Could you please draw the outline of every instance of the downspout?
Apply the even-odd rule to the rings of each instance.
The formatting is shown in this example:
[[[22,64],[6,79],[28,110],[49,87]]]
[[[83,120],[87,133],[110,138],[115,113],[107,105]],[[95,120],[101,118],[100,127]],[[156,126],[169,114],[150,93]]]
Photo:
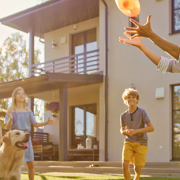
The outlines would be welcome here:
[[[108,161],[108,7],[106,2],[104,1],[106,0],[102,0],[102,1],[105,6],[105,161]]]

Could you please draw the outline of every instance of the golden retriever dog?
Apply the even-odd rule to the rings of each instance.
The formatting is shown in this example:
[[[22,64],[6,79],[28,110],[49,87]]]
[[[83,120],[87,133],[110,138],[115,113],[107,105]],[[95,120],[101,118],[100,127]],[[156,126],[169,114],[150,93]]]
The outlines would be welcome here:
[[[24,160],[24,155],[25,151],[28,147],[28,145],[26,144],[29,140],[29,134],[25,134],[25,132],[24,131],[16,130],[11,130],[4,135],[1,140],[2,144],[0,148],[0,180],[20,180],[21,176],[21,167]]]

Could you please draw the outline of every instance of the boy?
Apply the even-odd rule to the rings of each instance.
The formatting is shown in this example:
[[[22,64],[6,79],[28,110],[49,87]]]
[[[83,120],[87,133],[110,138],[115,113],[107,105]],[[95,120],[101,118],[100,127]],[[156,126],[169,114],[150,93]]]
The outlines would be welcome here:
[[[128,30],[123,34],[129,39],[127,39],[120,37],[119,40],[120,41],[139,48],[156,66],[157,64],[157,71],[160,72],[164,73],[167,72],[176,73],[180,73],[180,64],[178,60],[180,56],[180,48],[179,46],[167,41],[156,34],[153,31],[152,32],[150,20],[151,16],[152,15],[148,16],[147,21],[144,25],[140,25],[138,22],[133,19],[130,19],[131,22],[137,26],[135,27],[126,27],[125,30]],[[158,55],[149,50],[142,42],[141,38],[139,37],[145,37],[149,39],[155,44],[159,47],[169,55],[175,59],[166,58]],[[132,34],[133,35],[132,37],[128,34]]]
[[[138,91],[131,88],[127,88],[124,92],[122,96],[124,103],[128,106],[128,110],[121,114],[120,118],[120,122],[121,126],[120,131],[121,134],[126,136],[124,143],[122,154],[122,163],[124,178],[126,180],[131,180],[131,178],[129,168],[129,163],[134,164],[134,168],[135,174],[134,180],[139,180],[142,171],[142,167],[145,165],[147,150],[147,142],[148,138],[146,133],[154,131],[154,128],[151,122],[144,109],[137,107],[138,102],[139,100],[139,96]],[[145,126],[146,123],[146,128]]]

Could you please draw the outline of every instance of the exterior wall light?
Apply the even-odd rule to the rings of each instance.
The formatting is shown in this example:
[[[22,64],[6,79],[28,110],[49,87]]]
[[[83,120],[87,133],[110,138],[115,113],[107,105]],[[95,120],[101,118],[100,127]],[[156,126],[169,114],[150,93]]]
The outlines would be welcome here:
[[[57,45],[54,40],[53,42],[52,40],[52,49],[56,49],[55,48]]]

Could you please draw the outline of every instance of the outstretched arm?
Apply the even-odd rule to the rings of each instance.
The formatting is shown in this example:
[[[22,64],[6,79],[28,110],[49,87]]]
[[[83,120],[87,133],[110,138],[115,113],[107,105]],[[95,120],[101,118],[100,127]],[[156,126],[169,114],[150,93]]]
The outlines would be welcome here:
[[[34,124],[33,126],[35,127],[39,127],[47,125],[52,125],[57,124],[57,119],[55,119],[51,120],[50,117],[49,117],[47,122],[39,123]]]
[[[140,37],[138,37],[131,39],[131,36],[126,33],[123,34],[127,37],[126,39],[121,37],[120,36],[119,41],[123,42],[130,45],[137,47],[153,62],[156,66],[158,65],[161,59],[161,57],[149,50],[142,42],[142,38]]]
[[[144,37],[148,38],[159,47],[172,57],[178,60],[179,59],[180,47],[177,45],[167,41],[156,34],[152,31],[151,26],[150,20],[151,16],[150,14],[147,19],[147,21],[144,25],[140,25],[136,20],[132,19],[130,19],[131,22],[137,26],[135,27],[126,27],[125,30],[127,30],[126,33],[133,34],[132,39],[136,37]]]
[[[6,129],[9,130],[11,129],[11,125],[13,120],[13,112],[12,111],[8,111],[7,114],[9,118],[8,122],[6,124]]]

